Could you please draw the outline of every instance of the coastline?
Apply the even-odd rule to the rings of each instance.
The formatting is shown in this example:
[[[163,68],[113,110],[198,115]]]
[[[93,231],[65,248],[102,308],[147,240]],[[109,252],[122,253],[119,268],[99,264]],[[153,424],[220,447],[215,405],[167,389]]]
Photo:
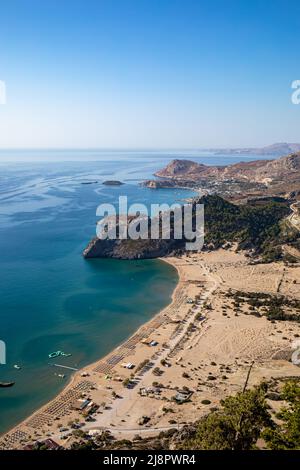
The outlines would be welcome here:
[[[280,263],[250,265],[244,254],[222,249],[212,253],[195,253],[176,258],[172,257],[160,260],[170,264],[178,271],[179,280],[172,294],[171,303],[138,328],[135,333],[105,356],[76,372],[63,390],[54,398],[0,438],[0,449],[23,448],[32,439],[43,439],[50,437],[63,446],[70,446],[73,438],[69,423],[75,420],[81,421],[85,432],[108,429],[117,438],[131,438],[138,433],[147,435],[191,422],[207,413],[210,406],[215,407],[226,396],[242,389],[250,362],[255,361],[249,382],[250,386],[275,377],[300,376],[300,368],[288,361],[294,337],[300,333],[300,324],[293,322],[269,322],[265,317],[259,318],[244,311],[237,315],[225,294],[229,289],[247,289],[254,292],[260,291],[286,294],[299,299],[300,266],[289,268]],[[73,405],[84,396],[99,406],[92,422],[85,421],[82,412]],[[189,402],[178,405],[174,402],[174,393],[187,386],[191,390],[192,396]],[[133,387],[124,386],[124,381],[132,380],[132,374],[136,383]],[[161,383],[158,396],[153,389],[153,383]],[[141,426],[140,421],[143,416],[149,417],[149,423]],[[123,364],[131,362],[135,369],[126,369]],[[172,406],[172,416],[168,412],[168,401]],[[149,341],[158,342],[154,347],[150,346]],[[159,377],[154,373],[156,369],[160,369]],[[144,367],[145,361],[152,365]]]
[[[43,405],[39,407],[20,422],[3,433],[0,434],[0,451],[3,438],[8,435],[15,432],[21,427],[26,426],[26,423],[32,419],[37,414],[41,412],[53,402],[58,399],[73,386],[74,383],[80,378],[82,373],[84,373],[85,369],[96,368],[101,363],[107,360],[111,355],[116,353],[123,345],[133,337],[138,334],[146,328],[166,310],[173,307],[172,306],[175,301],[176,294],[180,287],[181,277],[180,267],[176,265],[169,260],[162,258],[157,258],[162,262],[169,264],[176,269],[178,277],[177,283],[171,295],[171,302],[165,307],[157,312],[151,319],[144,323],[127,338],[111,350],[105,355],[100,357],[99,359],[84,366],[70,376],[68,382],[64,386],[61,391]]]

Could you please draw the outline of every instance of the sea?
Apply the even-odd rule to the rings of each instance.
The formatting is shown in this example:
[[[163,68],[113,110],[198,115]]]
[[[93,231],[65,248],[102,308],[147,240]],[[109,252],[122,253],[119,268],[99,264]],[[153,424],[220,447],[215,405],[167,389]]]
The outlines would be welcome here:
[[[238,155],[215,155],[209,152],[193,151],[93,150],[0,150],[0,340],[6,344],[6,364],[0,364],[0,382],[15,381],[12,388],[0,388],[0,433],[7,431],[57,394],[71,378],[72,370],[54,367],[54,363],[76,368],[80,368],[102,357],[130,336],[141,325],[170,303],[173,291],[178,281],[177,271],[170,265],[158,260],[129,261],[106,259],[84,259],[81,252],[96,233],[97,207],[103,203],[111,203],[117,206],[119,196],[127,196],[129,204],[142,203],[149,207],[151,203],[168,203],[181,202],[194,195],[193,191],[174,189],[149,189],[139,185],[143,180],[153,178],[153,173],[175,158],[186,158],[207,164],[228,164],[251,158]],[[106,180],[121,180],[123,186],[106,186],[102,184]],[[49,354],[57,350],[65,352],[68,356],[50,359]],[[57,374],[66,374],[63,379]]]

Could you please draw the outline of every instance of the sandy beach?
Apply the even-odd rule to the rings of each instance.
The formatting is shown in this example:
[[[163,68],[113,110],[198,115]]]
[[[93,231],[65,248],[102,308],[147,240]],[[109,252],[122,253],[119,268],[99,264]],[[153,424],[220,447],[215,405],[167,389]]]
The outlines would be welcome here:
[[[250,366],[253,362],[248,386],[273,378],[300,376],[300,368],[290,361],[295,341],[300,335],[300,324],[292,321],[270,321],[264,316],[253,315],[246,303],[237,311],[228,293],[236,290],[277,294],[300,300],[300,264],[286,267],[283,263],[259,264],[249,264],[249,258],[233,249],[212,252],[194,253],[177,258],[163,259],[178,269],[179,281],[173,294],[172,303],[139,329],[135,334],[105,357],[75,373],[71,381],[59,395],[6,434],[0,438],[0,449],[21,448],[33,440],[51,438],[65,447],[69,447],[73,439],[71,423],[80,422],[85,431],[96,432],[108,429],[117,438],[131,438],[136,435],[147,436],[192,422],[204,415],[223,398],[242,389]],[[93,415],[93,421],[86,421],[83,415],[95,403],[98,408]],[[189,400],[180,404],[177,393],[183,390],[189,391]],[[90,400],[88,407],[79,409],[84,400]],[[134,368],[125,368],[130,363]]]

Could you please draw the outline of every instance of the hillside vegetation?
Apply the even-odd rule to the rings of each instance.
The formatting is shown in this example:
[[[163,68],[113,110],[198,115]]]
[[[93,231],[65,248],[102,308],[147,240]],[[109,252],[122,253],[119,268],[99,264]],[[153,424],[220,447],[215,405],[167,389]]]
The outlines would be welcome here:
[[[196,222],[196,204],[203,204],[205,217],[205,232],[204,249],[217,249],[229,243],[236,242],[240,250],[248,250],[250,255],[254,257],[259,257],[266,262],[283,258],[282,245],[296,242],[300,234],[285,223],[285,219],[291,213],[288,201],[282,198],[266,198],[262,201],[252,202],[246,205],[237,205],[229,202],[217,195],[208,195],[201,198],[195,198],[192,203],[192,221],[194,229]],[[136,240],[128,239],[120,240],[111,239],[101,240],[96,238],[92,240],[82,254],[87,258],[100,257],[109,257],[123,259],[134,259],[153,258],[179,254],[185,252],[186,238],[178,239],[174,238],[174,222],[171,216],[171,234],[170,239],[150,239],[151,219],[148,220],[149,238]]]
[[[238,249],[252,250],[254,255],[261,255],[265,261],[270,261],[282,258],[282,245],[296,241],[299,236],[297,231],[287,228],[283,222],[290,212],[289,204],[285,199],[277,198],[266,199],[264,203],[241,205],[236,205],[231,203],[216,195],[203,197],[202,201],[205,205],[205,244],[215,249],[220,247],[227,242],[238,242]]]

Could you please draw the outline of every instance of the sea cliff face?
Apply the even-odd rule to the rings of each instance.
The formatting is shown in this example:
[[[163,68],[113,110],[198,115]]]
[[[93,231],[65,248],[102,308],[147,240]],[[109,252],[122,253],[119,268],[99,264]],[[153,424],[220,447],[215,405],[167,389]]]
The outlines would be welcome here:
[[[112,258],[128,260],[139,259],[148,259],[161,257],[178,254],[183,251],[183,243],[178,240],[160,240],[162,239],[154,240],[133,240],[129,239],[125,240],[101,240],[96,237],[94,237],[83,252],[84,258]]]

